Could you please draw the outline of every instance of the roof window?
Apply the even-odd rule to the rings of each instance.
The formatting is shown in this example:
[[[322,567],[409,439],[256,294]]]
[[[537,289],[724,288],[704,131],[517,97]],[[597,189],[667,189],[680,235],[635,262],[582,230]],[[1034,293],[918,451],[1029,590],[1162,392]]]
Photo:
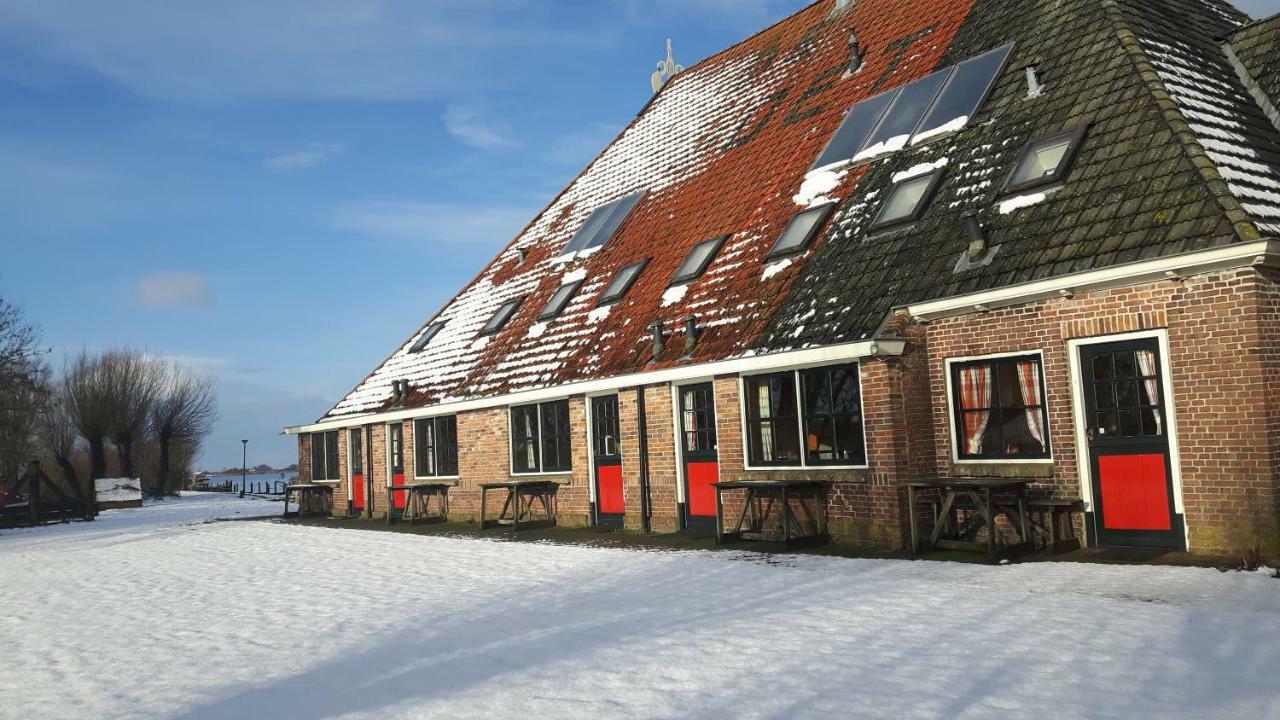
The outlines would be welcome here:
[[[419,338],[414,342],[409,351],[411,353],[416,353],[423,350],[443,327],[445,323],[443,320],[429,325]]]
[[[832,202],[824,205],[808,209],[796,214],[770,250],[766,257],[771,260],[775,258],[802,252],[807,249],[835,206]]]
[[[895,184],[871,228],[875,230],[912,222],[918,220],[923,214],[933,196],[942,177],[942,170],[936,170],[930,173],[902,180]]]
[[[607,243],[645,194],[641,191],[614,200],[596,209],[591,214],[570,240],[562,254],[563,257],[602,246]]]
[[[1061,182],[1065,179],[1079,150],[1087,130],[1087,125],[1082,127],[1033,140],[1027,144],[1014,170],[1009,177],[1005,186],[1005,192],[1017,192]]]
[[[625,266],[618,271],[608,285],[598,301],[598,305],[605,305],[619,301],[624,297],[649,261],[645,260]]]
[[[549,320],[559,315],[564,309],[582,284],[582,279],[564,284],[557,289],[538,316],[538,320]]]
[[[714,257],[728,236],[721,236],[703,241],[695,245],[670,281],[670,285],[675,285],[690,282],[701,276]]]
[[[488,335],[493,334],[501,330],[510,319],[523,301],[523,297],[504,303],[495,313],[482,329],[479,335]]]

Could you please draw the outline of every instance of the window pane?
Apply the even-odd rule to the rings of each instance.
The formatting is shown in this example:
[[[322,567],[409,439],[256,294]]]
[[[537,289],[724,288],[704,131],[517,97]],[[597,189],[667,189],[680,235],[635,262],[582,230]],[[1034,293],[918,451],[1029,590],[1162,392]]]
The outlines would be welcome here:
[[[1037,357],[1021,357],[960,364],[952,367],[954,425],[957,439],[957,455],[962,458],[1042,458],[1048,456],[1047,433],[1044,408],[1045,395],[1041,380],[1041,363]],[[985,392],[990,399],[988,406],[979,401]],[[1103,382],[1094,387],[1108,389],[1109,383]]]
[[[363,468],[362,435],[361,430],[351,430],[349,433],[349,450],[352,474],[362,474]]]
[[[837,455],[835,459],[846,464],[863,464],[865,460],[862,426],[860,419],[847,416],[837,416],[835,420],[835,427],[837,446]]]
[[[1033,145],[1028,151],[1015,172],[1011,182],[1015,185],[1051,176],[1059,169],[1071,145],[1071,138],[1056,140],[1051,140],[1041,144]]]
[[[522,298],[507,302],[500,307],[481,331],[481,334],[491,334],[496,332],[502,328],[514,313],[520,304]]]
[[[427,327],[426,329],[410,349],[411,353],[421,352],[427,345],[444,326],[444,322],[436,322]]]
[[[620,226],[626,219],[642,197],[644,193],[637,193],[618,199],[612,203],[607,215],[596,230],[594,234],[584,242],[582,249],[602,246],[609,241]]]
[[[557,289],[539,315],[539,320],[545,320],[553,318],[559,315],[567,305],[583,282],[579,280],[574,282],[568,283],[561,286]]]
[[[325,467],[326,459],[324,447],[324,433],[315,433],[310,436],[311,444],[311,470],[312,480],[320,480],[326,478],[326,472]]]
[[[457,475],[457,447],[456,416],[451,416],[437,419],[435,424],[436,438],[436,467],[439,475]]]
[[[402,429],[399,424],[388,425],[389,444],[391,459],[392,469],[394,473],[398,474],[403,472],[403,460]]]
[[[538,439],[537,406],[523,406],[512,409],[513,467],[517,472],[535,472],[539,470],[538,457]]]
[[[835,429],[833,420],[828,417],[808,420],[807,425],[806,445],[808,456],[811,461],[831,461],[835,456]]]
[[[339,464],[338,431],[332,431],[325,434],[326,442],[326,479],[333,480],[339,480]]]
[[[820,225],[827,218],[834,207],[833,203],[806,210],[797,214],[791,221],[768,253],[772,257],[801,251],[808,246]]]
[[[647,261],[632,264],[624,267],[617,272],[607,287],[598,304],[605,304],[619,300],[624,296],[646,264]]]
[[[857,154],[854,159],[866,159],[901,150],[912,136],[943,85],[955,68],[948,68],[904,86],[893,105]]]
[[[695,279],[702,274],[723,241],[723,238],[716,238],[699,243],[693,248],[672,279],[672,283],[688,281]]]
[[[895,185],[885,205],[876,221],[877,225],[889,223],[905,219],[913,216],[922,203],[936,174],[932,173],[927,175],[903,181]]]
[[[421,477],[428,477],[436,474],[434,447],[435,443],[434,420],[429,419],[415,421],[414,428],[415,460],[415,475]]]
[[[570,426],[567,400],[541,404],[542,466],[543,471],[555,471],[571,469],[570,446]]]
[[[832,411],[831,396],[830,373],[825,371],[817,371],[804,373],[805,409],[807,416],[820,415],[829,415]]]
[[[1009,45],[960,63],[950,81],[940,94],[919,128],[915,142],[921,142],[944,133],[957,131],[967,124],[982,102],[1013,48]]]
[[[814,169],[840,162],[846,162],[852,159],[857,150],[862,147],[870,133],[883,116],[885,111],[897,96],[899,90],[895,89],[856,104],[849,110],[840,126],[814,164]]]

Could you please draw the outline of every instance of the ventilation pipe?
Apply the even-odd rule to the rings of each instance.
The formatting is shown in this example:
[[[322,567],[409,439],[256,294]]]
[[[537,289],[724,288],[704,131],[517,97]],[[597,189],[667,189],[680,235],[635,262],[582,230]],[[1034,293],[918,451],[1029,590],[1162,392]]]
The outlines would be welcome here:
[[[1028,66],[1026,69],[1026,79],[1028,88],[1027,95],[1027,99],[1033,99],[1041,97],[1044,91],[1044,87],[1039,80],[1036,66]]]
[[[649,329],[652,335],[652,360],[656,360],[660,356],[664,349],[665,345],[665,336],[663,323],[660,321],[650,324]]]
[[[855,32],[851,31],[848,38],[849,65],[847,72],[851,75],[857,73],[861,68],[863,63],[862,52]]]
[[[971,214],[965,216],[963,220],[968,240],[968,247],[967,251],[968,257],[972,260],[979,258],[986,252],[987,246],[987,241],[984,230],[980,221],[976,215]]]
[[[684,357],[687,358],[691,357],[699,339],[700,333],[697,324],[697,318],[694,314],[684,318],[684,322],[685,342],[684,346],[685,352]]]

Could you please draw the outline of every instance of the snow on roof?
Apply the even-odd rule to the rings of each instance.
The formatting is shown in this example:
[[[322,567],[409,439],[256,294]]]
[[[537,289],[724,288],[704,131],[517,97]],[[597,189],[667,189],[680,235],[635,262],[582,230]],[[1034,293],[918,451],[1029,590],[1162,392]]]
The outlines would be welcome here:
[[[126,478],[101,478],[94,481],[97,500],[103,502],[133,501],[142,499],[141,480]]]

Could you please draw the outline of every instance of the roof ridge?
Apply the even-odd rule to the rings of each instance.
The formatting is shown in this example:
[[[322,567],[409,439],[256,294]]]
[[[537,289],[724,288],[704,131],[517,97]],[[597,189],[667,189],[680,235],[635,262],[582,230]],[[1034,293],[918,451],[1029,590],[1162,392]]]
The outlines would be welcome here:
[[[1252,241],[1263,237],[1256,223],[1244,209],[1215,163],[1206,151],[1161,77],[1123,12],[1117,0],[1100,0],[1100,4],[1120,43],[1149,91],[1154,97],[1175,138],[1181,145],[1212,196],[1227,218],[1241,241]]]

